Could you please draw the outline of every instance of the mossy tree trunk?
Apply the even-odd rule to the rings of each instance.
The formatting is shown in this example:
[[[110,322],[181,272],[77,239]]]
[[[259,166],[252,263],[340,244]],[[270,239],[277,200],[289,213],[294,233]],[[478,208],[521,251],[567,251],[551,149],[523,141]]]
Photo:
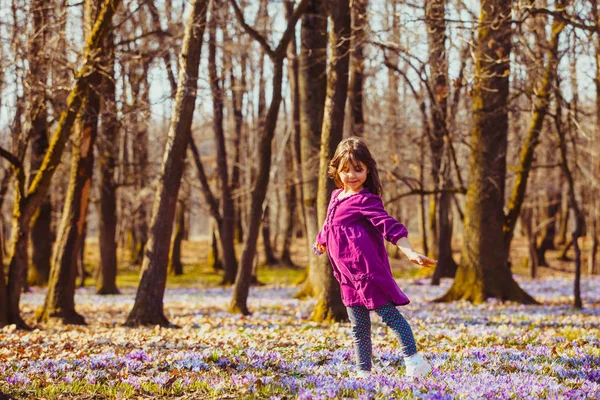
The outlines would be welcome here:
[[[115,76],[115,58],[114,35],[111,31],[107,37],[105,45],[106,68],[105,75],[102,79],[102,130],[98,142],[99,185],[100,201],[99,236],[100,258],[96,284],[96,293],[101,295],[116,294],[120,293],[116,284],[117,268],[117,245],[116,241],[117,217],[117,189],[115,181],[115,166],[118,155],[118,135],[117,106]]]
[[[234,292],[229,307],[229,311],[246,315],[250,313],[246,303],[252,279],[252,268],[255,255],[261,219],[264,212],[263,204],[267,193],[271,164],[272,141],[274,136],[282,95],[283,61],[285,57],[287,47],[295,30],[296,23],[308,5],[308,0],[302,0],[288,22],[287,27],[277,46],[273,51],[265,39],[258,32],[246,24],[241,10],[234,0],[229,0],[234,8],[238,20],[244,28],[263,48],[273,63],[273,74],[271,103],[265,116],[263,127],[258,144],[258,167],[255,181],[251,193],[251,201],[247,232],[243,248],[241,261],[234,287]]]
[[[507,257],[503,239],[504,201],[508,123],[509,66],[511,47],[511,2],[507,0],[482,0],[476,52],[475,81],[473,91],[473,126],[471,134],[471,151],[464,226],[464,240],[461,262],[451,289],[437,301],[466,300],[480,304],[490,297],[532,304],[536,301],[520,288],[513,278],[506,261]]]
[[[29,232],[29,228],[32,217],[39,208],[49,190],[53,175],[62,157],[63,152],[80,108],[87,97],[87,88],[97,66],[98,61],[97,54],[103,43],[103,39],[108,30],[108,24],[120,2],[119,0],[105,0],[103,4],[95,25],[89,38],[86,42],[84,53],[84,63],[78,72],[76,80],[67,100],[67,106],[61,115],[56,127],[41,167],[26,191],[24,175],[22,170],[17,171],[16,176],[20,183],[16,194],[13,218],[13,239],[10,244],[11,256],[9,263],[8,287],[4,288],[4,280],[0,279],[0,312],[0,323],[14,323],[20,328],[28,327],[21,318],[19,309],[20,297],[24,279],[23,270],[27,262],[27,247],[22,245],[26,242]]]
[[[327,89],[322,129],[318,181],[317,205],[319,226],[325,221],[330,196],[335,187],[333,181],[328,178],[327,170],[336,148],[343,136],[344,113],[348,87],[349,67],[349,51],[351,31],[350,0],[336,0],[329,3],[329,12],[332,22],[332,26],[329,33],[329,73],[327,79]],[[347,319],[347,311],[342,302],[339,282],[333,277],[333,270],[327,257],[320,257],[316,265],[315,272],[318,277],[314,284],[317,303],[310,318],[314,321],[338,321]]]
[[[547,114],[550,101],[551,86],[554,79],[559,61],[558,56],[558,47],[560,35],[567,23],[561,18],[555,18],[552,24],[551,32],[546,64],[542,78],[535,93],[537,97],[535,101],[533,115],[528,134],[521,149],[519,164],[515,176],[515,183],[507,204],[508,208],[503,228],[505,247],[508,255],[517,220],[525,197],[529,174],[533,163],[535,151],[537,147],[544,120]],[[565,0],[559,0],[556,6],[560,8],[559,12],[562,13],[565,4]]]
[[[167,268],[176,205],[184,167],[186,149],[190,140],[198,83],[198,72],[201,53],[202,38],[204,31],[209,0],[194,0],[188,5],[191,9],[186,25],[179,61],[180,66],[176,96],[173,105],[171,120],[160,176],[157,186],[151,220],[149,239],[145,248],[140,281],[134,305],[125,323],[126,326],[155,325],[168,326],[169,322],[164,313],[163,301],[166,282]]]
[[[31,5],[33,32],[32,37],[36,38],[30,41],[29,62],[30,69],[29,76],[30,93],[33,103],[32,109],[37,111],[31,125],[30,137],[31,141],[30,176],[30,181],[40,168],[45,154],[48,148],[48,132],[47,111],[45,95],[45,89],[48,76],[47,60],[44,59],[47,30],[50,23],[49,18],[49,9],[42,0],[34,0]],[[53,238],[53,233],[51,224],[52,206],[49,192],[40,206],[31,223],[31,241],[32,253],[31,264],[28,270],[28,285],[42,286],[48,284]]]
[[[300,121],[300,148],[303,204],[306,229],[306,243],[305,250],[309,257],[307,276],[295,297],[302,298],[314,295],[314,282],[318,280],[318,275],[315,275],[317,259],[311,248],[320,228],[317,216],[317,199],[318,181],[317,183],[319,149],[325,104],[327,75],[327,22],[325,0],[310,0],[305,14],[302,19],[301,30],[298,84]]]

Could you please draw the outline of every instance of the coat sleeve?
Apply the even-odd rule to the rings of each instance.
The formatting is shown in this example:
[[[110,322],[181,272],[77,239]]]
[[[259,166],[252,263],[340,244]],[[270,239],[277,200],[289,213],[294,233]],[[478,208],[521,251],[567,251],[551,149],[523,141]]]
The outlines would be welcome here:
[[[395,245],[402,238],[408,236],[408,232],[405,226],[389,215],[384,208],[382,199],[376,195],[365,196],[361,209],[361,213],[384,237],[388,241]]]
[[[327,227],[326,224],[326,220],[323,225],[316,238],[316,240],[315,242],[323,246],[326,246],[326,242],[325,237],[326,239],[326,231]]]
[[[326,246],[326,239],[328,226],[327,225],[327,218],[326,218],[321,229],[318,234],[315,242],[323,246]],[[334,198],[339,193],[339,189],[335,190],[333,190],[328,207],[328,212],[329,214],[329,209]]]

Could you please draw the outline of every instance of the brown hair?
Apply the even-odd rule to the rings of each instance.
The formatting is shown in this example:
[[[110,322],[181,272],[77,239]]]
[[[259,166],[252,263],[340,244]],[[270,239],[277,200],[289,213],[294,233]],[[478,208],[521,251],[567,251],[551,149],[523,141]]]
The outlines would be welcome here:
[[[377,169],[377,165],[370,152],[366,144],[361,138],[355,137],[351,137],[341,141],[338,145],[334,155],[329,165],[328,172],[328,176],[333,179],[337,187],[342,188],[343,184],[339,177],[339,171],[343,169],[350,162],[354,168],[359,168],[361,161],[368,169],[368,174],[364,186],[369,189],[371,193],[382,196],[382,188]]]

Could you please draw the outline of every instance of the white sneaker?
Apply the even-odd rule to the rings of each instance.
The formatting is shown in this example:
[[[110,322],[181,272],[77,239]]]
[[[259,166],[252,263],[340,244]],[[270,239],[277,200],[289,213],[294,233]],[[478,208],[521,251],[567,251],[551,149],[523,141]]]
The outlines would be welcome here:
[[[371,372],[369,371],[363,370],[359,370],[356,375],[359,378],[369,378],[371,376]]]
[[[424,377],[428,375],[431,371],[431,367],[429,363],[425,360],[417,353],[412,356],[405,358],[406,371],[405,375],[408,377]]]

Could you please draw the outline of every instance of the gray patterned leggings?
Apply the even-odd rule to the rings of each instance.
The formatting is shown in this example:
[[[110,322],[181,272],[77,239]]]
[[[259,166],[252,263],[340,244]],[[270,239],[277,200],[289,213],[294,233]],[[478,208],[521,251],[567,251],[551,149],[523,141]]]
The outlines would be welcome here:
[[[356,306],[354,307],[347,307],[348,313],[352,328],[357,365],[360,370],[370,371],[372,364],[372,353],[371,330],[370,312],[365,306]],[[402,350],[404,357],[408,357],[417,353],[415,340],[411,329],[408,323],[393,304],[387,304],[374,310],[390,328],[394,331],[402,346]]]

